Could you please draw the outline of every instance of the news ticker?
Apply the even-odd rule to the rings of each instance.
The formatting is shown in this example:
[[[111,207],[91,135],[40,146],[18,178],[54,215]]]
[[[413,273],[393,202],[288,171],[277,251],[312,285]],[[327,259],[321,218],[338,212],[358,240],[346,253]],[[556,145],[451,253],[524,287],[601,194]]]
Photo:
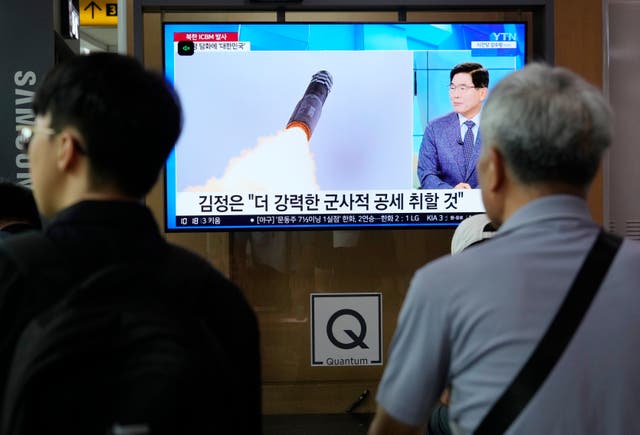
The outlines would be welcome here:
[[[230,216],[226,215],[196,216],[177,216],[175,222],[176,227],[182,228],[191,227],[228,227],[232,228],[245,227],[263,227],[268,226],[293,227],[354,226],[362,227],[399,226],[408,226],[457,224],[466,218],[477,213],[457,213],[403,213],[381,214],[313,214],[261,215]]]

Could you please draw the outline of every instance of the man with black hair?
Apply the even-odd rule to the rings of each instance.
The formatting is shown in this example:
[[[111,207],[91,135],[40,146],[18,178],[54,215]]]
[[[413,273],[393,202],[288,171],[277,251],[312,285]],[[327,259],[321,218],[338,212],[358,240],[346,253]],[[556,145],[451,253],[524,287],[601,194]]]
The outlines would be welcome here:
[[[21,140],[28,152],[34,195],[39,211],[49,220],[44,229],[44,239],[34,242],[26,254],[16,244],[0,250],[0,391],[5,399],[0,404],[0,423],[4,425],[11,395],[9,373],[19,336],[29,321],[63,299],[77,285],[110,266],[126,268],[135,278],[138,288],[128,288],[126,282],[113,288],[114,296],[121,287],[138,298],[137,289],[153,295],[149,303],[167,315],[150,310],[149,316],[164,316],[167,324],[186,318],[197,330],[174,331],[165,337],[170,344],[173,336],[182,337],[186,357],[204,372],[180,373],[181,378],[169,380],[170,385],[163,385],[164,371],[172,367],[162,361],[148,361],[156,369],[143,391],[136,389],[137,372],[131,373],[131,384],[112,382],[120,391],[110,391],[109,379],[102,384],[104,391],[89,391],[90,396],[76,395],[78,373],[69,373],[67,378],[48,380],[37,398],[39,418],[28,421],[34,433],[113,433],[131,430],[117,425],[128,423],[122,420],[102,423],[91,415],[126,415],[156,406],[156,417],[172,423],[156,428],[151,420],[151,433],[261,433],[261,416],[259,338],[256,317],[240,290],[200,256],[165,242],[150,211],[142,202],[154,184],[181,131],[181,109],[178,97],[162,76],[146,70],[135,59],[112,53],[100,53],[75,57],[51,70],[34,96],[35,125],[22,129]],[[115,361],[106,368],[117,370],[114,364],[140,364],[140,359],[120,361],[119,357],[137,349],[120,349],[107,356]],[[209,368],[197,361],[199,354],[220,357]],[[29,268],[42,250],[47,253],[40,266]],[[92,361],[88,352],[86,368],[107,361]],[[122,403],[108,403],[111,397],[121,397]],[[183,382],[196,389],[182,390]],[[103,341],[119,337],[95,337]],[[167,394],[181,390],[187,394]],[[27,265],[28,274],[20,264]]]
[[[416,272],[404,300],[377,395],[378,409],[369,434],[423,434],[431,410],[445,386],[450,385],[449,423],[453,433],[564,434],[640,434],[637,394],[640,389],[640,317],[637,312],[640,305],[640,244],[610,236],[592,219],[586,197],[612,135],[611,109],[601,92],[574,73],[560,67],[532,63],[500,80],[487,99],[482,116],[483,145],[478,170],[483,200],[488,217],[497,230],[490,241],[427,264]]]
[[[482,104],[488,93],[489,73],[480,63],[466,62],[454,66],[450,72],[449,95],[454,111],[430,121],[425,130],[419,153],[417,171],[421,189],[472,189],[478,186],[476,163],[480,152],[481,144],[479,125]]]

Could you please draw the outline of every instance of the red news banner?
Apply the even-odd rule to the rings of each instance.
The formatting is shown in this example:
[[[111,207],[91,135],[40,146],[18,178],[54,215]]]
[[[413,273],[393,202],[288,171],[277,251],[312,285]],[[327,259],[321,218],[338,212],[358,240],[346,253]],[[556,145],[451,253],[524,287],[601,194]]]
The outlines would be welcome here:
[[[174,42],[188,41],[199,42],[238,42],[238,32],[175,32],[174,35]]]

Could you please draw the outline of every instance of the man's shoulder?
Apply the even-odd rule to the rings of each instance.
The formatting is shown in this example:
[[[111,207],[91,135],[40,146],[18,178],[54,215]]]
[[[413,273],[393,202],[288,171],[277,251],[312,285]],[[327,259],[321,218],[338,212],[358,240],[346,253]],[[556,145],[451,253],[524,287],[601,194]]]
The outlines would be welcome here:
[[[199,254],[188,249],[168,242],[168,257],[162,267],[169,269],[161,271],[170,275],[178,274],[183,277],[185,282],[189,282],[195,285],[201,284],[205,286],[214,286],[218,289],[224,288],[231,289],[238,291],[234,283],[228,278],[208,260]],[[211,288],[212,292],[217,289]]]
[[[432,261],[422,266],[417,272],[428,276],[430,279],[438,277],[446,277],[446,279],[462,278],[466,277],[468,273],[475,273],[476,271],[470,269],[480,268],[484,268],[487,264],[492,262],[491,257],[496,254],[495,249],[485,249],[488,247],[480,245],[470,247],[459,253],[454,255],[447,254]]]
[[[623,245],[629,252],[636,255],[640,254],[640,241],[638,240],[631,239],[627,237],[623,237],[622,239]]]
[[[415,273],[412,282],[412,286],[416,291],[421,292],[426,291],[430,293],[432,297],[447,298],[452,295],[455,288],[458,291],[466,287],[466,283],[472,282],[478,270],[483,268],[477,261],[482,261],[483,257],[470,250],[456,255],[446,255],[429,262],[418,269]]]
[[[499,282],[500,278],[496,273],[501,274],[507,272],[500,268],[496,268],[496,264],[501,264],[511,260],[512,254],[507,248],[508,242],[497,243],[491,240],[476,246],[470,247],[455,255],[446,255],[436,259],[424,265],[415,272],[412,281],[412,288],[418,298],[422,298],[426,296],[431,300],[436,300],[440,303],[446,304],[450,301],[462,302],[475,300],[482,294],[492,294],[497,290],[491,283]]]
[[[4,292],[6,289],[15,285],[16,280],[24,279],[26,275],[22,270],[18,260],[13,254],[7,244],[5,238],[0,238],[0,294]]]
[[[241,289],[228,277],[208,260],[199,254],[180,246],[168,243],[169,253],[167,260],[162,266],[165,270],[161,271],[168,280],[179,281],[185,286],[184,291],[191,293],[194,298],[210,302],[212,298],[218,299],[221,305],[239,306],[248,307],[249,305]]]
[[[48,266],[54,267],[61,260],[56,247],[53,241],[43,233],[39,231],[29,231],[5,237],[0,239],[0,261],[3,267],[13,268],[27,275],[31,272],[39,271]]]
[[[533,265],[528,263],[529,259],[542,256],[541,251],[546,252],[552,244],[559,246],[568,246],[573,240],[565,234],[557,234],[542,238],[537,242],[528,235],[516,232],[499,235],[484,243],[466,249],[459,254],[443,256],[424,265],[415,272],[414,279],[416,286],[427,288],[429,292],[441,292],[450,296],[457,292],[476,291],[489,281],[499,280],[498,272],[503,277],[510,277],[522,270],[550,267],[552,259],[548,258],[549,264],[537,262]],[[625,238],[615,262],[616,269],[626,275],[640,275],[640,269],[632,265],[637,265],[640,260],[640,242]],[[584,238],[583,249],[578,242],[571,249],[576,255],[589,249],[591,236]],[[595,227],[592,231],[594,237],[598,230]],[[528,243],[525,249],[524,242]]]
[[[456,112],[450,112],[446,114],[433,119],[428,124],[433,128],[449,128],[454,125],[458,124],[458,117]]]
[[[623,270],[629,273],[635,273],[640,274],[640,270],[637,266],[640,261],[640,241],[634,240],[627,237],[623,238],[619,253],[614,260]]]

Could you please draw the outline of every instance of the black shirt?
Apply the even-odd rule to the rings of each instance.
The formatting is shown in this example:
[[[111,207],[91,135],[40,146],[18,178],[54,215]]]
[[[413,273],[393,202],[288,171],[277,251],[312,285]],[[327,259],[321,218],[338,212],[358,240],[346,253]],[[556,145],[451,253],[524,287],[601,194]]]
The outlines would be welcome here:
[[[170,296],[175,304],[196,314],[204,314],[209,328],[232,361],[231,373],[220,373],[220,391],[238,391],[224,400],[237,401],[233,406],[235,419],[238,423],[237,433],[261,434],[261,425],[259,335],[255,315],[239,289],[202,258],[186,250],[170,244],[164,240],[148,208],[135,202],[84,201],[62,211],[44,227],[44,233],[55,248],[56,255],[43,255],[44,249],[30,249],[27,272],[4,252],[0,250],[0,391],[4,391],[12,356],[20,333],[28,321],[64,296],[76,284],[110,264],[132,264],[159,267],[158,273],[178,280],[179,284]]]

